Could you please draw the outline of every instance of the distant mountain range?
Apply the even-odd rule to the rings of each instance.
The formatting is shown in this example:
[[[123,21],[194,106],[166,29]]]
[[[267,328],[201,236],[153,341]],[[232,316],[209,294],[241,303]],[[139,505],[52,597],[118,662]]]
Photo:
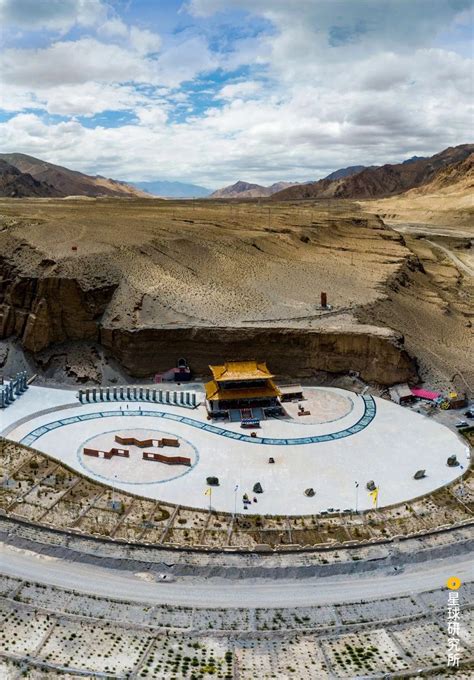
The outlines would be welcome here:
[[[177,181],[166,181],[158,180],[152,181],[126,182],[154,196],[166,198],[201,198],[211,195],[211,190],[201,186]]]
[[[122,197],[150,197],[141,190],[122,182],[100,176],[91,176],[20,153],[0,154],[0,196],[11,197],[64,197],[73,195],[95,197],[99,196]]]
[[[208,198],[251,198],[272,196],[286,189],[293,187],[297,194],[299,190],[294,187],[304,187],[318,183],[316,182],[289,182],[281,181],[267,187],[259,184],[253,184],[240,180],[234,184],[227,186],[212,193]],[[375,169],[380,166],[372,166],[356,165],[339,169],[331,173],[318,182],[345,179],[357,174],[364,170],[371,169]],[[424,160],[424,157],[413,156],[402,163],[409,164],[420,160]],[[136,186],[142,186],[140,183]]]
[[[149,198],[153,195],[165,198],[201,198],[224,199],[271,198],[277,200],[291,200],[321,198],[337,198],[360,199],[388,197],[425,186],[447,186],[451,183],[461,181],[462,173],[472,175],[472,157],[474,144],[465,144],[451,147],[429,158],[414,156],[401,163],[378,166],[351,166],[334,171],[322,180],[304,183],[280,182],[267,186],[241,181],[213,192],[201,186],[187,183],[156,180],[147,182],[123,182],[99,176],[91,176],[20,153],[0,154],[0,196],[16,198],[31,197],[103,196],[108,197]]]
[[[294,185],[296,183],[280,181],[267,187],[257,184],[250,183],[239,180],[235,184],[225,187],[214,192],[208,198],[250,198],[267,197]]]
[[[337,178],[330,177],[314,182],[293,186],[274,194],[272,198],[276,200],[288,200],[322,198],[355,198],[362,199],[392,196],[427,184],[433,180],[439,172],[444,170],[451,165],[461,162],[468,158],[474,150],[474,144],[465,144],[454,147],[450,147],[439,153],[429,158],[412,158],[407,161],[397,164],[389,164],[377,167],[367,167],[358,172]]]

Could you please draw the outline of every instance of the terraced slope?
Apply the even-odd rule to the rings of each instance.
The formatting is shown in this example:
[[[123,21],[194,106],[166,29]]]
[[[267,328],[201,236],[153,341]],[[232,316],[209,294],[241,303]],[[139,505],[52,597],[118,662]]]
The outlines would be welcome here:
[[[133,375],[142,376],[170,367],[179,355],[192,357],[194,371],[206,373],[209,362],[234,356],[251,357],[262,351],[274,370],[282,374],[312,375],[318,370],[345,372],[351,369],[362,371],[366,378],[388,383],[414,377],[414,364],[404,353],[399,336],[385,326],[359,324],[355,311],[386,296],[390,284],[418,265],[401,238],[375,217],[357,215],[358,207],[335,203],[329,213],[325,206],[304,206],[211,203],[162,202],[148,201],[51,201],[5,202],[0,206],[4,226],[0,236],[0,270],[4,282],[0,299],[0,335],[18,337],[25,348],[36,353],[56,343],[73,340],[102,342]],[[330,308],[320,309],[320,291],[327,291]]]

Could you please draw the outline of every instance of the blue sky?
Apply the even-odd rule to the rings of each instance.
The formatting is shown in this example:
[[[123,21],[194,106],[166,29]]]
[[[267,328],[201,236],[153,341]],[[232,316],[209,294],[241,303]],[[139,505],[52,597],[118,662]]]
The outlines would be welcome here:
[[[194,182],[213,188],[241,179],[267,184],[278,180],[314,180],[337,168],[355,164],[393,163],[412,155],[430,155],[448,146],[468,142],[473,128],[473,0],[221,0],[0,0],[1,47],[0,142],[3,151],[20,151],[87,172],[134,180],[168,179]]]

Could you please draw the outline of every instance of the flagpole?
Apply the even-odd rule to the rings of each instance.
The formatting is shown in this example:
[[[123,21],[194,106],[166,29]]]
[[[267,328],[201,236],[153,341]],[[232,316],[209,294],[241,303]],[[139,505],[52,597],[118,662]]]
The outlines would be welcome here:
[[[369,495],[371,496],[374,508],[377,509],[378,509],[378,501],[379,487],[374,487],[376,488],[372,491],[371,491]]]
[[[234,492],[234,521],[236,516],[237,500],[237,495],[238,485],[235,485]]]
[[[212,491],[212,487],[209,487],[209,512],[211,512],[211,505]]]
[[[355,491],[356,495],[355,506],[355,512],[358,513],[358,490],[359,484],[356,480],[355,485]]]

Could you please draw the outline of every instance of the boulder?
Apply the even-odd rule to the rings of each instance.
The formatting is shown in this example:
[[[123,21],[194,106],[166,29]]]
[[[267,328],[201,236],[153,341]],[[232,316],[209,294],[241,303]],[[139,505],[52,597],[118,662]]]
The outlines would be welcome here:
[[[419,469],[414,475],[414,479],[421,479],[425,477],[426,477],[426,471],[423,469]]]
[[[256,493],[260,494],[263,493],[263,489],[260,483],[261,482],[258,482],[254,484],[253,488],[253,492]]]
[[[210,486],[219,486],[219,481],[218,477],[211,476],[206,478],[206,483]]]
[[[307,488],[304,492],[304,494],[308,497],[313,497],[315,494],[315,492],[313,488]]]
[[[371,480],[367,482],[366,486],[367,490],[372,491],[373,491],[376,489],[376,485],[374,481],[372,480]]]

